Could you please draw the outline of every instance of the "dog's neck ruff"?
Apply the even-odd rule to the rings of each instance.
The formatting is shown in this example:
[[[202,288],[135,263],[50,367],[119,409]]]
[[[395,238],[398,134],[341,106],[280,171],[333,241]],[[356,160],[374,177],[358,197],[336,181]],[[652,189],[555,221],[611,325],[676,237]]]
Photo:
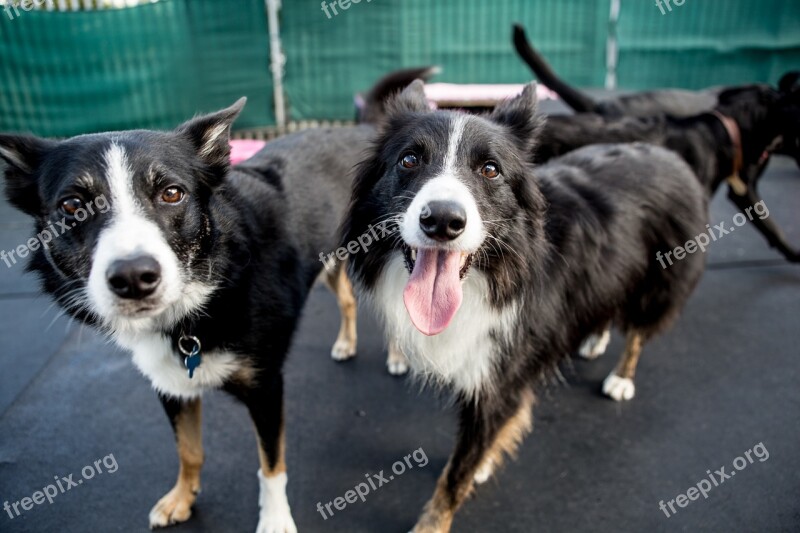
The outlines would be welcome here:
[[[733,150],[732,171],[727,180],[732,190],[739,196],[745,195],[747,191],[747,187],[739,175],[743,165],[743,153],[741,132],[735,120],[727,116],[716,110],[712,110],[711,114],[715,116],[722,124],[726,131],[730,140]]]

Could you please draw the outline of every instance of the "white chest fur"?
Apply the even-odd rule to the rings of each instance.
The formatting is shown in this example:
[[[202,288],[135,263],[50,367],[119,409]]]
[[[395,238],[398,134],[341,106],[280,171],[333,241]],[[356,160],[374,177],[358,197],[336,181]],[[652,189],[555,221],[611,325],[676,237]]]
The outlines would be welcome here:
[[[403,301],[403,290],[409,276],[401,256],[396,253],[387,265],[372,294],[373,303],[384,319],[388,335],[395,339],[408,358],[414,372],[422,376],[449,385],[470,396],[491,387],[494,365],[498,355],[498,348],[495,335],[505,335],[515,327],[518,319],[518,305],[511,305],[501,311],[493,309],[487,300],[488,286],[484,275],[476,271],[470,272],[463,285],[463,303],[447,329],[435,336],[425,336],[413,326]]]
[[[217,351],[203,352],[201,365],[196,369],[191,380],[181,358],[173,350],[169,339],[161,334],[138,334],[133,336],[122,335],[116,339],[117,344],[133,352],[133,362],[159,393],[178,398],[188,399],[200,396],[204,390],[218,388],[235,372],[241,368],[240,360],[234,353]]]

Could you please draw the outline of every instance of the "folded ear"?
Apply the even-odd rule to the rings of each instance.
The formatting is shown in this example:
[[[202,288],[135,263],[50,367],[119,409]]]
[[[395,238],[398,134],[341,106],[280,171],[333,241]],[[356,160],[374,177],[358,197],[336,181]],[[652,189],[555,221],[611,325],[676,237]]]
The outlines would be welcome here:
[[[498,105],[492,112],[490,117],[493,121],[505,126],[517,137],[526,149],[532,149],[536,144],[538,133],[544,123],[544,119],[536,113],[538,101],[536,91],[536,83],[530,83],[525,86],[521,94]]]
[[[7,165],[5,171],[6,195],[11,204],[29,215],[36,216],[41,214],[42,206],[35,174],[46,154],[50,150],[58,143],[29,135],[0,135],[0,157]]]
[[[405,113],[414,113],[429,112],[431,109],[424,92],[424,83],[421,79],[417,79],[412,82],[403,90],[388,102],[387,107],[387,114],[390,116]]]
[[[189,138],[195,147],[198,155],[210,166],[221,166],[226,169],[230,163],[230,138],[232,125],[242,110],[247,100],[245,96],[229,107],[214,113],[197,117],[186,122],[177,128],[176,132]]]

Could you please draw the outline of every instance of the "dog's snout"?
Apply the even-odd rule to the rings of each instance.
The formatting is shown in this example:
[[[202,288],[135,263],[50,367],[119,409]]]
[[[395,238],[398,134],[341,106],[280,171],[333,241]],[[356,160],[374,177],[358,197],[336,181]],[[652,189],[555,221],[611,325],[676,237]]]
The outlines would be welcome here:
[[[466,210],[460,203],[451,201],[434,201],[427,204],[427,208],[422,210],[419,221],[422,231],[429,237],[438,241],[446,241],[455,239],[464,232],[466,226],[467,220]]]
[[[134,258],[116,261],[111,264],[107,272],[107,280],[110,290],[120,298],[131,299],[142,299],[154,293],[161,280],[161,268],[158,262],[151,256],[140,256]]]

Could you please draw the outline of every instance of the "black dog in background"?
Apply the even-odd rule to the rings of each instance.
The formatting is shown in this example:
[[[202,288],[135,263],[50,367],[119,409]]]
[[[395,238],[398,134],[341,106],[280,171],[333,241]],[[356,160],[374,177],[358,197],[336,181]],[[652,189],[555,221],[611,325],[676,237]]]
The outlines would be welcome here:
[[[539,146],[533,156],[534,162],[541,163],[585,145],[598,143],[642,141],[666,147],[680,154],[691,167],[709,194],[713,195],[723,182],[729,183],[729,199],[742,211],[763,201],[756,187],[773,153],[781,153],[800,160],[800,89],[797,72],[788,73],[782,78],[778,91],[764,83],[701,91],[666,90],[633,94],[601,102],[595,102],[558,78],[539,54],[534,51],[520,26],[514,26],[514,43],[518,53],[540,79],[559,94],[578,114],[549,116],[543,129]],[[755,227],[790,262],[800,262],[800,250],[790,244],[779,227],[771,218],[753,219]]]

